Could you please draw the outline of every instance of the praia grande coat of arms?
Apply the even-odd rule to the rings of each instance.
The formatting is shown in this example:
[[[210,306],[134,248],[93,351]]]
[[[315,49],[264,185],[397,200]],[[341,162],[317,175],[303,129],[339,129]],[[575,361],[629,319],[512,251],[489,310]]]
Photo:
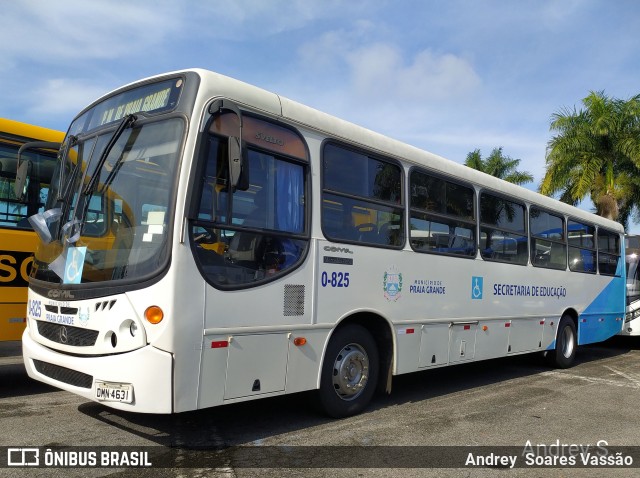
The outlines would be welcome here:
[[[398,300],[401,296],[402,286],[403,282],[402,275],[395,266],[394,266],[384,272],[383,281],[384,296],[386,300],[394,302]]]

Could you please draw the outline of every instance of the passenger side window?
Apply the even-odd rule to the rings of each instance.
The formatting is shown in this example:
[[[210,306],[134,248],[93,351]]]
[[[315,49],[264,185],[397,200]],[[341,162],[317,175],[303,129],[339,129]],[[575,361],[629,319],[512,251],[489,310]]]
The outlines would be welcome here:
[[[458,184],[418,170],[412,170],[410,177],[411,205],[410,220],[410,242],[413,249],[419,252],[450,254],[468,257],[476,257],[476,245],[474,203],[474,191],[472,187]]]
[[[499,196],[483,192],[480,197],[480,249],[483,259],[522,265],[526,265],[528,261],[528,255],[527,238],[525,226],[525,207],[521,204]]]
[[[620,237],[618,234],[599,228],[598,231],[598,266],[600,274],[607,275],[615,275],[617,270],[618,263],[620,260]]]
[[[200,183],[197,209],[192,211],[191,236],[200,269],[205,277],[214,285],[221,288],[249,287],[278,277],[292,270],[300,263],[308,247],[306,219],[306,149],[300,137],[294,131],[250,117],[243,117],[243,132],[246,136],[243,154],[246,158],[247,187],[230,187],[228,160],[228,140],[223,134],[229,131],[235,115],[223,114],[211,123],[208,141],[203,146]],[[251,144],[265,136],[279,139],[268,146]],[[289,155],[305,155],[301,159]]]
[[[385,160],[371,157],[362,153],[330,143],[324,147],[323,162],[322,229],[326,237],[332,240],[391,247],[401,247],[404,241],[402,194],[402,170],[398,164]]]
[[[566,269],[567,261],[567,251],[565,241],[564,222],[564,218],[544,211],[535,207],[531,207],[530,212],[531,257],[531,261],[534,266],[556,269]]]
[[[569,251],[569,267],[571,271],[590,273],[596,273],[597,268],[596,263],[595,230],[594,226],[569,220],[567,228]]]

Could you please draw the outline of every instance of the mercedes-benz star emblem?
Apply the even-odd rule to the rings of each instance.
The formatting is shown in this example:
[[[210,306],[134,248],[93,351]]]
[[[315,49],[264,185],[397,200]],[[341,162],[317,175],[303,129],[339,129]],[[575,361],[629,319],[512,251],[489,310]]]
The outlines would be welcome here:
[[[68,340],[68,331],[66,327],[65,326],[61,326],[59,333],[60,342],[64,344],[66,344]]]

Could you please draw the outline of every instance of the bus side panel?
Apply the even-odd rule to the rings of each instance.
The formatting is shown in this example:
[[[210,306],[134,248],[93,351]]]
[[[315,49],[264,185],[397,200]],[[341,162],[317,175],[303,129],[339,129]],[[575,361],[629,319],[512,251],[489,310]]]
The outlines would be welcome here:
[[[448,363],[449,355],[450,328],[448,323],[442,323],[438,324],[426,324],[421,327],[421,337],[419,357],[419,367],[426,367],[444,365]],[[410,371],[415,369],[415,362],[413,362],[411,368],[405,368]]]
[[[275,392],[293,393],[313,389],[319,386],[319,367],[330,330],[293,330],[286,334],[263,334],[231,336],[227,335],[213,335],[205,336],[203,346],[203,355],[198,403],[198,409],[219,405],[226,401],[242,399],[246,400]],[[301,345],[295,344],[295,338],[303,338],[307,341]]]
[[[313,286],[312,273],[314,269],[315,247],[313,242],[305,262],[293,272],[263,286],[237,290],[220,290],[205,284],[204,329],[204,340],[202,344],[200,382],[197,403],[198,408],[218,405],[224,402],[245,400],[271,395],[311,389],[317,386],[322,354],[330,326],[324,331],[305,330],[296,332],[298,325],[310,326],[313,321]],[[297,337],[307,338],[305,346],[297,347],[292,341]]]
[[[512,321],[509,327],[510,331],[509,353],[515,353],[544,350],[542,344],[545,321],[538,318],[520,318]]]
[[[487,321],[481,321],[478,326],[476,350],[476,360],[481,360],[501,357],[507,355],[509,345],[510,327],[506,326],[512,322],[508,320],[489,320]]]
[[[19,341],[25,328],[26,320],[25,315],[26,303],[8,303],[0,302],[0,341]]]
[[[0,341],[19,341],[26,326],[26,318],[28,275],[33,259],[33,253],[35,249],[37,240],[33,232],[4,228],[0,228],[0,233],[2,237],[2,243],[0,253]]]
[[[617,334],[621,330],[624,323],[624,315],[625,293],[626,284],[623,276],[613,278],[600,294],[589,304],[580,316],[578,323],[578,345],[594,343],[603,341]]]

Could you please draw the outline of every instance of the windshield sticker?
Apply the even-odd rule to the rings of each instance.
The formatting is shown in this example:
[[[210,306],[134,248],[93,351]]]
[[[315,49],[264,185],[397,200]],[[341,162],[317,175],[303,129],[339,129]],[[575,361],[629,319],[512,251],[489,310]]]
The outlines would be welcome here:
[[[148,217],[147,224],[152,225],[161,225],[164,223],[165,213],[164,211],[151,211],[148,213]]]
[[[63,283],[68,284],[79,284],[81,281],[87,247],[69,247],[67,251],[66,263],[65,265]]]
[[[148,211],[147,221],[148,229],[146,233],[143,234],[143,242],[153,242],[153,236],[157,234],[163,234],[164,230],[163,225],[165,217],[165,211]]]

